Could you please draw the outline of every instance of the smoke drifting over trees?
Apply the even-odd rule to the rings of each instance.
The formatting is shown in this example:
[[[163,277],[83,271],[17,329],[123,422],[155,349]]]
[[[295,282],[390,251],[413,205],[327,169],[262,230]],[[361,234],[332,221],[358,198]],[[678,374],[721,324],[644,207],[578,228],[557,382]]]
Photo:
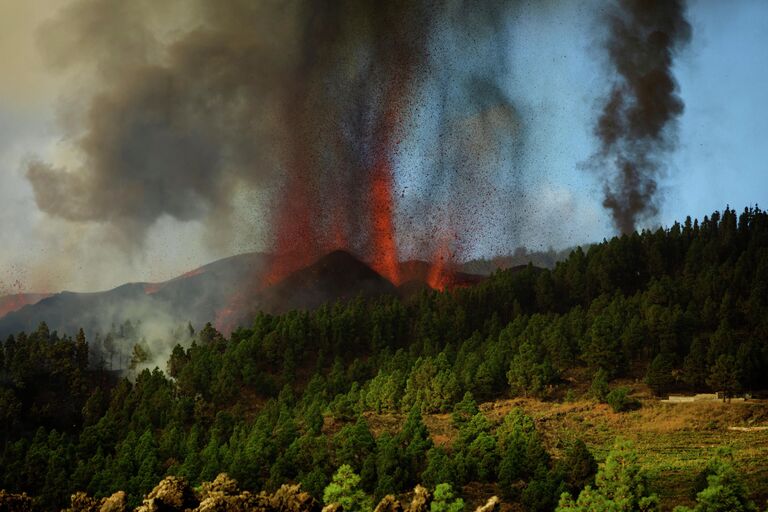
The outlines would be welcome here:
[[[621,233],[633,233],[638,221],[656,215],[658,180],[664,168],[661,156],[675,146],[675,122],[684,109],[672,71],[674,53],[690,40],[691,28],[684,16],[684,2],[680,0],[666,1],[622,0],[607,15],[610,33],[605,45],[611,65],[617,75],[594,130],[600,141],[600,146],[591,163],[605,179],[603,205],[611,211],[615,225]]]

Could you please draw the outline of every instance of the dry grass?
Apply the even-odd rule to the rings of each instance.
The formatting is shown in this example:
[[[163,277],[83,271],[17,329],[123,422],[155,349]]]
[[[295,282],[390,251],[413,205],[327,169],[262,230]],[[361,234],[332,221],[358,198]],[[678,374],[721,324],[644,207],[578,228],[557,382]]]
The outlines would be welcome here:
[[[691,504],[691,490],[696,476],[721,446],[731,446],[736,467],[745,475],[754,497],[762,507],[768,497],[768,430],[734,431],[728,427],[747,427],[768,426],[768,401],[754,401],[726,404],[715,402],[670,404],[644,397],[641,409],[627,413],[615,413],[606,405],[584,400],[568,403],[546,402],[534,399],[516,398],[482,404],[480,408],[491,421],[499,421],[515,407],[520,407],[535,420],[549,450],[557,458],[568,441],[579,437],[589,446],[598,460],[602,460],[618,436],[635,442],[640,459],[665,510],[670,510],[676,504]],[[449,414],[425,415],[424,420],[435,443],[439,445],[450,445],[456,435]],[[375,434],[398,431],[407,417],[402,414],[366,414],[367,419]],[[493,486],[471,486],[463,491],[471,503],[484,501],[494,490]],[[638,385],[636,396],[647,396]]]
[[[660,496],[665,509],[671,509],[673,504],[691,503],[691,490],[696,476],[721,446],[730,446],[733,452],[735,465],[746,477],[752,492],[762,506],[768,496],[768,431],[735,432],[728,427],[768,425],[768,402],[751,402],[724,404],[719,402],[701,403],[669,404],[651,400],[643,400],[643,407],[637,411],[620,414],[612,412],[607,406],[588,402],[561,405],[548,403],[549,408],[541,403],[521,404],[524,409],[535,418],[550,449],[557,455],[564,439],[578,437],[585,441],[599,459],[604,458],[616,438],[621,437],[634,441],[640,457],[653,486]]]

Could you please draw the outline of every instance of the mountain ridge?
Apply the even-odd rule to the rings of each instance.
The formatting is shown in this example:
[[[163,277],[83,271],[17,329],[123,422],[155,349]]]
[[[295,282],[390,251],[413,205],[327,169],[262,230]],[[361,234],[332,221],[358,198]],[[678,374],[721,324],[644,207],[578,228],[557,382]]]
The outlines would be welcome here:
[[[216,327],[228,334],[238,326],[247,324],[250,317],[259,311],[275,314],[295,309],[312,310],[326,303],[352,299],[358,296],[369,297],[391,295],[407,298],[431,287],[427,283],[431,263],[415,260],[401,262],[401,271],[409,280],[398,287],[379,274],[366,263],[347,251],[335,250],[323,256],[308,266],[297,270],[274,284],[264,285],[274,256],[264,253],[246,253],[217,260],[163,282],[138,282],[126,283],[108,290],[95,292],[79,292],[63,291],[31,298],[23,305],[0,315],[0,338],[23,331],[33,331],[43,321],[53,330],[73,336],[81,327],[89,334],[104,333],[128,320],[139,320],[150,325],[183,325],[187,323],[198,329],[208,322],[216,322]],[[466,286],[482,281],[484,276],[452,271],[452,286]]]

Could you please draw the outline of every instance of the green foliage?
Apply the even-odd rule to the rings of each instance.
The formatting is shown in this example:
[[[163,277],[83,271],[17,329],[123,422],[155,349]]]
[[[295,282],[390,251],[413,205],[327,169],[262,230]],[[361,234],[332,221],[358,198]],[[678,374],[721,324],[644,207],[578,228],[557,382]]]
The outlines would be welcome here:
[[[558,503],[558,496],[565,492],[567,487],[560,474],[556,471],[551,470],[542,464],[537,469],[533,477],[523,490],[521,496],[521,500],[526,510],[538,512],[548,512],[554,510]]]
[[[349,465],[342,465],[333,476],[331,483],[327,486],[323,492],[323,500],[325,504],[337,503],[341,505],[345,511],[356,512],[370,512],[373,507],[371,499],[359,488],[360,478],[352,469]]]
[[[453,408],[452,417],[452,422],[455,427],[460,429],[476,415],[480,412],[479,411],[477,404],[474,399],[471,392],[467,391],[460,402],[456,403]]]
[[[423,412],[446,412],[456,401],[461,392],[454,372],[445,353],[441,353],[435,358],[419,358],[413,367],[407,380],[405,391],[402,401],[402,405],[405,410],[409,410],[417,404]]]
[[[675,508],[675,512],[717,512],[721,511],[738,512],[757,512],[758,508],[749,498],[747,488],[739,474],[734,469],[728,453],[724,452],[710,461],[707,468],[707,487],[697,494],[695,507],[691,508],[679,506]]]
[[[433,446],[428,430],[422,419],[421,413],[418,407],[414,406],[411,410],[401,431],[395,439],[399,447],[401,462],[400,464],[403,477],[400,489],[403,485],[408,486],[415,485],[418,481],[418,477],[425,468],[426,454]]]
[[[459,429],[459,433],[454,445],[454,468],[458,482],[483,481],[491,481],[495,478],[498,461],[497,439],[491,433],[491,425],[483,413],[478,413]]]
[[[448,483],[454,485],[458,480],[454,466],[454,463],[447,451],[440,447],[433,447],[427,453],[427,465],[421,476],[422,483],[427,486],[434,487],[441,483]]]
[[[583,441],[577,440],[568,445],[565,450],[563,458],[558,463],[558,471],[563,477],[569,491],[577,495],[584,487],[593,483],[598,467],[596,460]]]
[[[603,370],[611,377],[620,373],[624,366],[620,342],[622,321],[614,308],[607,308],[594,319],[583,342],[581,357],[593,371]],[[621,299],[614,299],[615,302]]]
[[[649,492],[646,479],[637,461],[637,454],[629,441],[618,440],[608,455],[605,462],[597,473],[595,487],[588,486],[581,492],[576,500],[567,492],[561,495],[557,508],[557,512],[589,512],[595,510],[617,512],[652,511],[658,508],[658,498]]]
[[[651,363],[645,377],[645,382],[657,396],[661,396],[667,393],[670,388],[674,383],[674,378],[672,374],[674,363],[674,359],[672,355],[666,352],[657,355]]]
[[[151,353],[148,347],[145,343],[136,343],[133,347],[129,365],[130,370],[136,370],[139,366],[149,361],[151,357]]]
[[[614,412],[625,412],[636,408],[639,406],[639,402],[629,396],[629,389],[625,387],[617,387],[612,390],[605,398],[606,403],[611,407]]]
[[[364,488],[372,490],[375,482],[375,464],[376,442],[364,417],[360,416],[354,424],[345,425],[334,437],[334,444],[336,448],[336,459],[338,464],[347,464],[360,474]]]
[[[219,471],[228,471],[243,487],[254,491],[294,480],[319,497],[338,466],[347,465],[360,477],[359,488],[378,495],[403,492],[416,483],[464,485],[478,481],[497,482],[504,495],[534,509],[547,509],[562,485],[574,495],[592,482],[594,460],[584,444],[569,448],[553,463],[531,418],[516,409],[498,425],[480,412],[476,401],[492,401],[514,393],[545,396],[561,375],[594,374],[591,395],[623,410],[632,402],[625,389],[609,390],[609,379],[642,377],[638,369],[647,367],[646,382],[657,393],[665,393],[672,383],[698,392],[707,386],[729,397],[742,390],[768,389],[768,214],[754,207],[738,215],[730,208],[697,222],[615,238],[585,249],[578,248],[553,269],[522,268],[499,271],[478,285],[445,293],[425,292],[405,302],[396,298],[356,299],[307,311],[273,315],[258,313],[251,324],[226,337],[208,324],[198,333],[186,326],[163,342],[173,350],[166,366],[169,377],[158,371],[131,372],[132,381],[117,379],[112,371],[128,367],[126,349],[142,342],[138,323],[127,322],[91,339],[78,332],[74,339],[52,331],[43,322],[35,332],[8,337],[0,349],[0,488],[34,493],[46,509],[61,509],[75,490],[86,489],[101,496],[125,488],[133,505],[165,473],[184,475],[195,484]],[[422,413],[449,413],[459,434],[452,446],[432,446]],[[374,438],[367,421],[373,413],[386,431]],[[598,483],[582,499],[607,503]],[[136,368],[154,345],[144,342]]]
[[[598,401],[604,401],[610,391],[608,383],[608,375],[606,371],[602,369],[598,369],[595,373],[590,388],[590,395]]]
[[[525,341],[520,345],[519,350],[512,360],[507,374],[507,378],[513,392],[525,395],[542,395],[547,385],[555,381],[557,375],[549,360],[542,351],[529,341]]]
[[[386,433],[377,438],[376,461],[375,466],[377,478],[375,496],[379,498],[389,494],[395,494],[399,489],[404,488],[407,480],[407,471],[400,463],[400,450],[396,440],[393,436]]]
[[[534,476],[542,465],[547,466],[549,462],[549,456],[544,448],[534,423],[532,419],[519,409],[513,409],[505,418],[497,430],[498,444],[498,450],[500,454],[500,462],[498,468],[498,482],[503,495],[507,497],[512,497],[516,495],[521,482]]]
[[[430,512],[462,512],[464,509],[464,501],[460,497],[456,497],[450,483],[441,483],[436,485],[430,507]]]
[[[724,354],[718,357],[710,372],[709,376],[706,381],[709,386],[715,391],[722,392],[724,401],[734,395],[740,388],[740,369],[734,357],[730,355]]]

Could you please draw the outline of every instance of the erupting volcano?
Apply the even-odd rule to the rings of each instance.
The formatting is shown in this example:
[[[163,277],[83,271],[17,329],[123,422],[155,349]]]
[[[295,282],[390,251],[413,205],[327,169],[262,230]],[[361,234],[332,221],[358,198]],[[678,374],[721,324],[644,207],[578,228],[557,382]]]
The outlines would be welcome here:
[[[288,144],[284,157],[284,176],[273,221],[273,264],[264,281],[253,285],[259,287],[272,284],[331,251],[341,249],[362,257],[372,268],[396,286],[409,279],[401,275],[402,245],[418,246],[419,258],[434,259],[433,284],[441,290],[449,286],[455,252],[445,251],[439,240],[430,240],[426,233],[456,231],[454,226],[443,225],[444,220],[467,217],[463,209],[477,190],[467,187],[464,200],[455,201],[455,193],[447,195],[437,190],[454,188],[456,161],[473,159],[469,143],[456,150],[442,151],[440,160],[425,164],[429,198],[413,216],[417,220],[408,224],[399,223],[396,187],[396,168],[404,140],[413,139],[415,132],[412,119],[416,97],[434,85],[446,93],[451,88],[440,74],[444,53],[434,53],[434,45],[447,37],[498,36],[502,28],[493,25],[495,17],[507,8],[496,2],[474,12],[471,22],[461,19],[466,7],[463,2],[449,3],[441,8],[424,2],[363,2],[345,3],[343,8],[331,8],[324,2],[306,4],[306,26],[301,30],[302,42],[284,114],[288,127]],[[467,77],[471,83],[496,80],[495,72],[469,70]],[[440,132],[455,130],[456,121],[441,111],[450,107],[442,102],[437,116],[444,121]],[[445,145],[467,134],[449,133],[438,144]],[[455,214],[436,216],[433,207],[456,209]],[[479,108],[496,108],[506,100],[496,96],[490,103]]]
[[[85,74],[78,103],[88,115],[68,116],[63,139],[75,168],[63,169],[61,163],[31,159],[26,170],[39,209],[52,217],[114,229],[122,253],[141,254],[152,231],[165,222],[197,223],[220,256],[247,248],[268,254],[267,269],[249,273],[217,311],[218,324],[231,326],[230,317],[250,307],[252,299],[337,250],[352,254],[395,287],[427,285],[441,291],[472,282],[457,273],[463,261],[502,254],[527,243],[520,226],[533,233],[536,222],[551,223],[551,206],[567,210],[557,190],[535,186],[552,196],[544,207],[527,188],[548,160],[537,149],[530,120],[549,116],[520,92],[532,88],[527,71],[512,63],[525,34],[518,20],[548,11],[536,2],[448,0],[294,0],[287,2],[168,1],[179,9],[156,9],[154,2],[125,5],[134,17],[81,0],[76,9],[64,10],[46,32],[52,59],[73,75]],[[683,110],[672,72],[672,56],[690,38],[682,1],[617,0],[606,12],[609,92],[595,129],[600,146],[586,166],[598,170],[616,226],[624,232],[655,213],[659,154],[673,146],[675,121]],[[73,30],[83,38],[56,38],[57,30]],[[164,291],[149,283],[145,291],[156,295]],[[105,29],[93,32],[85,20]],[[115,67],[113,55],[126,57]]]

